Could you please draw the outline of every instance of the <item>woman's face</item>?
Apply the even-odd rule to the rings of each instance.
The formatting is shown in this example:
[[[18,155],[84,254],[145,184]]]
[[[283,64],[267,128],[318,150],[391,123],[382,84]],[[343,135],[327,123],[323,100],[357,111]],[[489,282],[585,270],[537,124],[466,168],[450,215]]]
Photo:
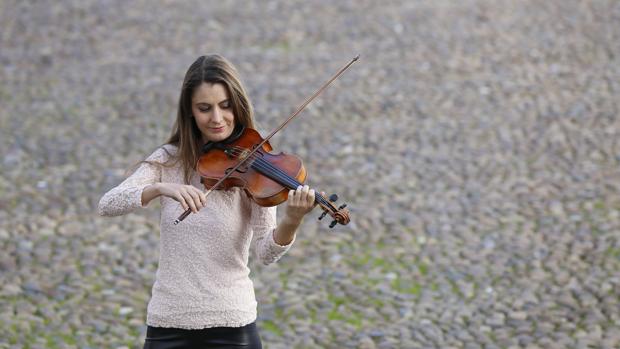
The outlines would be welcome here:
[[[192,112],[198,127],[202,133],[203,141],[214,141],[212,142],[222,141],[232,134],[235,126],[235,119],[232,110],[232,106],[226,88],[221,83],[210,83],[202,82],[195,90],[192,96]]]

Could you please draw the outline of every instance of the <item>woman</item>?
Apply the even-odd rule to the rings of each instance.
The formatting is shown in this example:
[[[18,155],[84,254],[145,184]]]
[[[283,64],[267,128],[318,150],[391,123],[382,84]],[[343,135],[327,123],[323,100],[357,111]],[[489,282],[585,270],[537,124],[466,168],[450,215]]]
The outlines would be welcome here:
[[[176,122],[171,136],[167,142],[147,158],[131,176],[103,196],[99,204],[100,215],[111,216],[122,215],[144,206],[159,196],[161,204],[160,260],[147,311],[147,332],[144,349],[181,348],[226,348],[231,347],[262,348],[255,323],[257,306],[252,283],[249,277],[248,258],[251,242],[263,264],[273,263],[286,253],[295,240],[295,233],[303,217],[314,208],[314,191],[305,186],[289,192],[285,214],[280,222],[276,225],[276,207],[259,207],[239,188],[213,191],[206,199],[195,168],[203,144],[225,140],[241,126],[255,128],[252,107],[235,69],[226,59],[217,55],[199,57],[187,71],[181,91]],[[172,222],[189,207],[193,213],[177,225]]]

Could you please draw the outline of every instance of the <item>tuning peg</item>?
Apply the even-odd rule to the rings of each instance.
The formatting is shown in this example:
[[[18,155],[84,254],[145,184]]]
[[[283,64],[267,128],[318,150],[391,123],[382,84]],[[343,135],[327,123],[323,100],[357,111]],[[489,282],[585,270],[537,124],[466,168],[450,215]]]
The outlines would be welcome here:
[[[321,220],[326,216],[327,212],[326,210],[324,211],[323,212],[318,219],[319,220]]]
[[[347,207],[347,204],[345,204],[341,205],[338,209],[339,210],[343,209]]]
[[[338,200],[338,196],[337,194],[333,194],[329,196],[329,201],[332,202],[336,202]]]
[[[336,227],[337,221],[335,220],[331,222],[329,226],[331,228],[333,228],[335,225]]]

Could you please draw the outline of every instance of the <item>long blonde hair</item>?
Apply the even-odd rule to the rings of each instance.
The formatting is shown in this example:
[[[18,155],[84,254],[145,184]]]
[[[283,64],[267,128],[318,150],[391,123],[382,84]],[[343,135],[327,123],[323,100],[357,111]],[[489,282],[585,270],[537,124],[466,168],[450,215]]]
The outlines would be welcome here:
[[[179,99],[177,117],[171,135],[166,143],[177,147],[177,151],[164,166],[180,162],[183,169],[185,183],[189,184],[193,172],[199,158],[202,145],[202,135],[192,115],[192,96],[197,87],[204,83],[221,83],[227,91],[235,120],[235,125],[241,125],[251,128],[255,128],[255,124],[251,102],[239,78],[238,72],[230,62],[220,55],[214,54],[199,57],[189,68],[185,75]]]

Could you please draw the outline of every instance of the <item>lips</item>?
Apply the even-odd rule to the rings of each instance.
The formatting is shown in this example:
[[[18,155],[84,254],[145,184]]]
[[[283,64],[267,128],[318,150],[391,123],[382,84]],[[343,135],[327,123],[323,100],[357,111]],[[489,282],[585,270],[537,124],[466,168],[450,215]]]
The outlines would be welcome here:
[[[223,125],[222,127],[214,128],[209,128],[210,131],[214,133],[219,133],[224,131],[225,129],[225,128]]]

